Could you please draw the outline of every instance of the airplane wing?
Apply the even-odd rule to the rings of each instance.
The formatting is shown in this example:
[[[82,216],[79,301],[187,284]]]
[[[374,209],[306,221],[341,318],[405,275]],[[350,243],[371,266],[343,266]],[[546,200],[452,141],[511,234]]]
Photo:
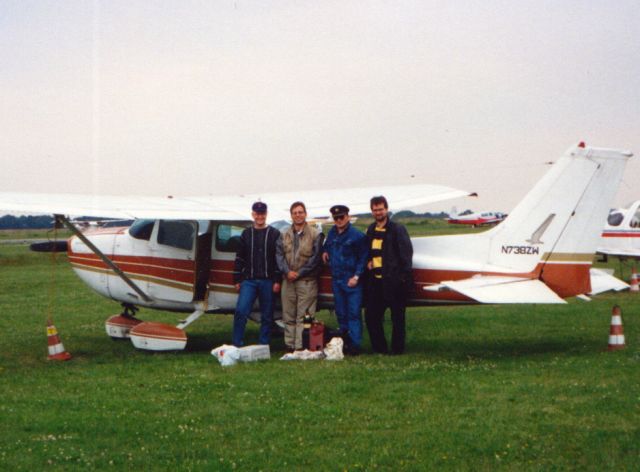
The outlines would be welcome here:
[[[471,195],[470,192],[437,185],[412,185],[350,188],[255,194],[243,194],[197,197],[104,196],[96,195],[0,192],[0,211],[39,214],[59,214],[71,216],[83,216],[130,219],[139,218],[160,219],[221,220],[250,220],[251,204],[259,199],[269,205],[269,221],[289,218],[289,206],[295,201],[305,201],[309,218],[330,216],[329,208],[336,204],[344,204],[350,207],[352,214],[369,213],[369,199],[375,195],[385,195],[393,211],[408,209],[435,202]]]
[[[441,282],[440,285],[425,287],[424,290],[453,290],[481,303],[515,303],[567,303],[541,281],[537,279],[528,279],[519,277],[499,276],[477,276],[467,279]]]

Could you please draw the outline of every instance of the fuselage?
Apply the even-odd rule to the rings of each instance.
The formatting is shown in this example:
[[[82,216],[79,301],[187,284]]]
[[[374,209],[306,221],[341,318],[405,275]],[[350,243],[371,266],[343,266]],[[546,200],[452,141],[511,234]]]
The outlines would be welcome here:
[[[238,300],[233,279],[235,253],[239,236],[248,223],[242,222],[153,220],[137,220],[131,227],[89,228],[82,233],[150,297],[150,301],[143,300],[96,255],[76,237],[71,238],[68,245],[69,261],[79,277],[101,295],[125,303],[170,311],[189,312],[199,307],[208,312],[232,313]],[[467,243],[459,235],[413,238],[414,251],[413,266],[414,288],[409,305],[441,304],[468,304],[477,302],[460,293],[444,289],[436,289],[442,281],[456,281],[481,275],[512,276],[536,279],[541,277],[543,265],[538,254],[522,255],[533,259],[529,267],[510,270],[493,264],[483,256],[490,248],[480,247],[472,236]],[[321,307],[332,307],[331,272],[324,266],[319,278],[319,302]],[[561,270],[575,273],[577,282],[590,267],[590,261],[576,261],[562,263]],[[583,292],[585,288],[576,282],[576,287],[559,287],[559,296],[569,296]],[[548,264],[544,271],[549,281],[553,282],[554,265]],[[496,248],[498,252],[525,251],[521,246]]]
[[[602,233],[602,237],[598,246],[598,252],[609,255],[615,255],[621,257],[640,258],[640,200],[632,203],[628,208],[611,210],[608,216],[606,225]]]
[[[192,311],[196,305],[204,305],[207,312],[234,312],[238,294],[234,288],[233,274],[237,238],[246,226],[247,222],[179,222],[149,221],[145,231],[139,231],[143,224],[138,223],[132,227],[101,228],[90,228],[83,233],[89,239],[152,299],[149,303],[143,300],[76,237],[71,238],[68,245],[69,260],[77,275],[92,288],[102,295],[120,302],[172,311]],[[447,303],[473,303],[471,299],[455,293],[426,292],[423,287],[437,284],[444,278],[454,280],[469,277],[470,271],[480,273],[470,267],[463,269],[438,269],[430,270],[426,267],[416,266],[414,270],[415,291],[410,304]],[[319,304],[324,307],[332,307],[331,272],[325,265],[321,272],[319,280]],[[163,228],[167,223],[171,223],[173,228]],[[421,262],[425,258],[417,257],[415,262]],[[175,236],[166,237],[171,231]]]

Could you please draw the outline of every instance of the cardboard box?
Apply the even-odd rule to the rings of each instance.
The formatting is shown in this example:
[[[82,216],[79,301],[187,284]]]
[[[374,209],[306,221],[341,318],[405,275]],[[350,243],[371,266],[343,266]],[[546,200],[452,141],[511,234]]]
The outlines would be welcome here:
[[[240,361],[244,362],[248,362],[260,360],[265,359],[270,359],[270,350],[269,345],[250,345],[238,349],[240,356]]]

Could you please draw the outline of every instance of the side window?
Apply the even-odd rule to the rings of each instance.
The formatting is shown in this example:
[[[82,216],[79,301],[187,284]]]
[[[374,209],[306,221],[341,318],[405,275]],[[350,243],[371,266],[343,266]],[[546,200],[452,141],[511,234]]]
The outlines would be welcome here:
[[[624,218],[623,214],[619,212],[614,210],[615,211],[611,211],[607,219],[607,221],[608,225],[613,226],[619,226],[622,222]]]
[[[134,221],[129,230],[129,234],[134,238],[142,240],[149,240],[151,236],[155,221],[156,220],[139,219]]]
[[[633,228],[640,228],[640,208],[639,208],[634,215],[630,221],[630,227]]]
[[[215,246],[218,251],[223,252],[236,252],[238,248],[241,235],[245,228],[242,226],[225,224],[221,224],[217,226]]]
[[[195,231],[195,227],[194,222],[174,220],[161,220],[159,227],[157,240],[158,244],[166,245],[180,249],[188,250],[192,250],[194,241]]]

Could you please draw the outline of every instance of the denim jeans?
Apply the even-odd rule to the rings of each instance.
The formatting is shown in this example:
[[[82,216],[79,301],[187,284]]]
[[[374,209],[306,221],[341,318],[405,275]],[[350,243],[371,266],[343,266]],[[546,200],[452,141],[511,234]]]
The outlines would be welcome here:
[[[243,340],[246,323],[256,299],[258,297],[261,314],[261,323],[259,340],[259,344],[269,344],[272,324],[274,307],[273,282],[271,279],[247,279],[242,282],[239,293],[234,317],[233,332],[233,344],[238,347],[243,346]]]
[[[363,295],[362,287],[360,284],[355,287],[348,287],[347,281],[334,281],[332,283],[332,288],[334,297],[335,311],[340,330],[348,333],[354,346],[360,348],[362,341],[362,328],[361,307]]]

